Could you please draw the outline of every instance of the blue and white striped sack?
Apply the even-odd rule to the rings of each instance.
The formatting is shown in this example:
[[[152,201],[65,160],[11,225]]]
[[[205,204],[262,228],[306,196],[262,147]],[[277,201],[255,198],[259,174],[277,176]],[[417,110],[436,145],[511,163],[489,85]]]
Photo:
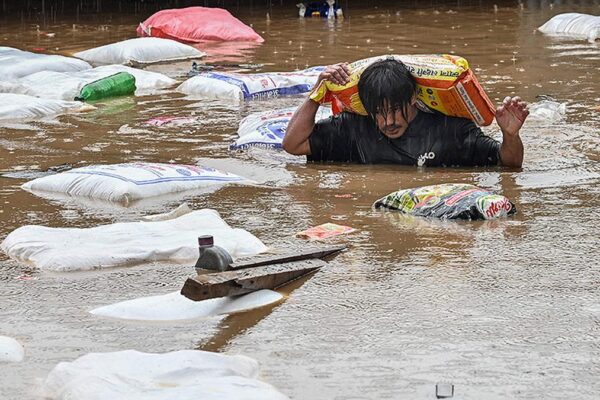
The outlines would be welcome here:
[[[234,99],[239,101],[260,99],[290,95],[295,95],[309,92],[316,83],[319,75],[326,67],[313,67],[304,70],[292,72],[281,72],[250,74],[245,74],[226,72],[208,72],[202,73],[185,81],[178,87],[177,91],[203,99],[220,100],[227,100]]]
[[[221,185],[229,183],[251,183],[246,178],[230,173],[207,167],[191,165],[137,162],[133,163],[105,165],[93,165],[74,169],[57,174],[43,177],[24,183],[22,188],[35,194],[47,192],[61,194],[74,197],[83,197],[108,201],[127,205],[134,201],[151,197],[199,189],[213,185]]]
[[[245,149],[252,146],[257,147],[280,149],[290,120],[297,108],[295,107],[286,108],[250,114],[241,121],[239,125],[238,132],[239,138],[229,146],[231,150]],[[319,120],[327,118],[332,115],[331,109],[327,107],[320,107],[316,115],[315,120]]]

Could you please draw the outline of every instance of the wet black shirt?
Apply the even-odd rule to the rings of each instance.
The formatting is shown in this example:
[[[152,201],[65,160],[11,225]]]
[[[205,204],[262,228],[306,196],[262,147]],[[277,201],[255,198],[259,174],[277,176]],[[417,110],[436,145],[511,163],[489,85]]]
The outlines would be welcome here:
[[[400,138],[390,139],[383,135],[371,118],[349,113],[345,113],[317,122],[309,140],[312,155],[308,156],[308,161],[328,161],[370,164],[382,163],[427,166],[486,166],[499,164],[500,143],[486,135],[470,120],[446,116],[440,113],[428,113],[420,111]]]

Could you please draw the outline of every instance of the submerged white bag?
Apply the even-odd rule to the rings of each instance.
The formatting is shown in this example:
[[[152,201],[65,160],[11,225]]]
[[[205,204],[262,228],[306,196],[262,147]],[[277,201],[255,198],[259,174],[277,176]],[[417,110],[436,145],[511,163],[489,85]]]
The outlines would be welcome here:
[[[33,53],[9,47],[0,47],[0,80],[10,80],[32,74],[41,71],[72,72],[79,71],[91,68],[91,65],[84,61],[74,58],[57,55],[49,55]]]
[[[265,289],[239,296],[215,298],[201,301],[193,301],[181,295],[179,291],[163,295],[139,298],[101,307],[90,311],[91,314],[113,318],[143,321],[171,321],[192,319],[240,312],[264,306],[281,300],[283,296],[277,292]]]
[[[146,38],[137,38],[106,45],[76,53],[75,52],[74,56],[82,59],[96,65],[117,64],[146,64],[187,60],[192,59],[199,59],[206,54],[191,46],[173,40],[149,37]]]
[[[167,221],[118,223],[88,228],[55,228],[33,225],[23,226],[10,233],[0,245],[1,249],[10,257],[22,263],[29,263],[43,270],[60,271],[88,270],[93,269],[124,266],[155,261],[166,261],[190,264],[190,272],[193,272],[193,266],[198,257],[198,247],[197,238],[201,235],[212,235],[216,245],[225,248],[233,258],[255,255],[266,250],[266,246],[252,234],[242,229],[233,229],[223,220],[215,210],[203,209]]]
[[[49,374],[43,386],[43,397],[55,400],[175,400],[290,400],[272,386],[259,380],[259,364],[253,359],[240,355],[233,356],[196,350],[186,350],[160,354],[143,353],[132,350],[110,353],[91,353],[83,356],[72,362],[60,362]]]
[[[94,107],[79,102],[48,99],[43,99],[27,95],[7,93],[0,93],[0,121],[25,120],[34,120],[54,117],[58,115],[70,112],[79,112],[94,109]]]
[[[167,88],[174,85],[176,81],[162,74],[129,67],[121,65],[109,65],[72,73],[63,73],[47,71],[39,72],[25,77],[18,80],[19,84],[27,89],[29,93],[39,97],[53,99],[72,100],[79,95],[82,88],[88,84],[115,74],[119,72],[127,72],[134,76],[136,80],[136,95],[146,95],[155,93],[157,90]]]
[[[591,42],[600,39],[600,16],[596,16],[577,13],[563,13],[555,16],[538,28],[541,33],[565,36],[570,36],[578,38],[584,38]]]
[[[292,72],[281,72],[250,74],[206,72],[191,78],[184,82],[178,87],[177,91],[205,99],[222,100],[245,100],[266,98],[305,93],[309,92],[315,84],[319,75],[325,67],[314,67],[305,70]]]
[[[283,109],[254,113],[249,115],[241,120],[238,130],[239,139],[230,145],[230,149],[244,149],[253,146],[278,149],[282,147],[282,141],[285,135],[288,124],[297,107],[292,107]],[[326,107],[319,107],[315,119],[317,121],[331,116],[332,112],[330,108]]]
[[[21,188],[34,193],[39,192],[53,192],[71,196],[79,196],[119,203],[127,205],[136,200],[173,193],[195,190],[214,185],[248,182],[244,177],[210,168],[200,166],[188,165],[138,162],[136,163],[105,165],[94,165],[74,169],[57,174],[43,177],[24,183]]]
[[[0,363],[9,362],[21,362],[24,358],[24,349],[22,345],[16,340],[10,337],[4,336],[0,336]]]

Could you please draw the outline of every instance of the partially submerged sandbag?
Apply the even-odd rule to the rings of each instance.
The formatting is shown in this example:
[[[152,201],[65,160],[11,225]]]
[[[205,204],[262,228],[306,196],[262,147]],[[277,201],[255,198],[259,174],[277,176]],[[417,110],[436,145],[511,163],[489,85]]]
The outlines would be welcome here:
[[[399,211],[405,214],[422,217],[431,217],[443,219],[464,219],[468,220],[493,219],[507,216],[516,212],[516,208],[506,197],[495,194],[470,184],[442,184],[401,190],[392,193],[374,202],[374,208],[386,208]]]
[[[201,235],[212,235],[216,245],[225,248],[233,258],[245,256],[251,256],[266,250],[266,246],[252,234],[242,229],[233,229],[223,220],[215,210],[203,209],[172,219],[163,221],[118,223],[88,228],[56,228],[32,225],[23,226],[10,233],[0,245],[1,249],[10,257],[20,262],[32,264],[39,269],[62,272],[126,266],[147,262],[164,261],[189,264],[190,274],[199,253],[197,239]]]
[[[22,77],[28,75],[41,71],[72,72],[79,71],[91,68],[91,65],[84,61],[74,58],[57,55],[47,55],[28,52],[9,47],[0,47],[0,80],[9,80]]]
[[[417,96],[423,105],[446,115],[471,119],[479,125],[486,126],[493,122],[495,115],[495,108],[470,68],[466,59],[458,56],[444,54],[442,55],[390,55],[374,57],[357,61],[349,65],[351,71],[350,82],[346,85],[338,85],[326,80],[322,81],[318,88],[311,94],[311,99],[321,103],[331,103],[335,115],[343,110],[363,115],[367,115],[358,93],[358,84],[361,74],[367,67],[375,62],[387,59],[399,60],[405,64],[417,82]]]
[[[281,72],[250,74],[206,72],[200,74],[185,81],[176,90],[189,95],[199,96],[204,99],[225,100],[250,100],[298,94],[309,92],[316,82],[324,67],[315,67],[304,70],[291,72]]]
[[[18,341],[13,338],[5,336],[0,336],[0,363],[9,362],[21,362],[24,358],[24,350],[22,346]]]
[[[43,386],[43,397],[55,400],[172,400],[176,399],[183,400],[201,399],[210,400],[290,400],[272,386],[259,380],[259,364],[253,359],[240,355],[228,355],[197,350],[184,350],[161,354],[142,353],[134,350],[128,350],[112,353],[89,353],[72,362],[61,362],[50,372]]]
[[[118,72],[116,74],[101,78],[82,87],[79,94],[75,99],[81,101],[91,101],[114,97],[130,95],[134,94],[136,88],[134,76],[126,72]]]
[[[596,16],[577,13],[566,13],[562,14],[559,14],[553,17],[537,29],[545,34],[564,36],[569,36],[577,38],[587,39],[588,41],[593,42],[600,39],[600,16]]]
[[[176,81],[160,73],[143,70],[120,65],[111,65],[94,68],[84,71],[72,73],[41,72],[22,78],[18,81],[21,85],[26,87],[29,91],[39,97],[72,100],[80,94],[83,87],[93,82],[110,76],[120,72],[124,72],[132,75],[135,79],[135,95],[147,95],[154,94],[158,91],[173,86]]]
[[[113,318],[142,321],[169,321],[193,319],[241,312],[265,306],[281,300],[283,296],[277,292],[266,289],[239,296],[215,298],[201,301],[194,301],[187,298],[178,291],[163,295],[139,298],[101,307],[90,311],[91,314]]]
[[[235,41],[264,42],[264,39],[251,28],[232,15],[229,11],[219,8],[194,7],[162,10],[154,14],[138,26],[137,31],[138,36],[147,36],[171,39],[195,43],[205,41]]]
[[[178,61],[201,58],[206,54],[190,46],[170,39],[154,38],[135,38],[79,52],[74,54],[77,57],[96,65],[117,64],[147,64]]]
[[[32,96],[8,93],[0,93],[0,121],[17,120],[34,120],[54,117],[65,113],[87,111],[94,107],[83,105],[79,102],[48,99],[43,99]]]
[[[282,147],[282,142],[288,125],[290,120],[297,108],[291,107],[282,109],[255,113],[249,115],[241,120],[238,130],[239,137],[235,142],[230,145],[230,149],[244,149],[252,146],[278,149]],[[327,107],[320,107],[316,115],[315,120],[319,120],[331,116],[331,109]]]
[[[237,175],[202,166],[188,165],[138,162],[121,164],[105,165],[93,165],[74,169],[57,174],[43,177],[24,183],[21,188],[34,192],[53,192],[75,197],[78,196],[108,201],[127,205],[137,200],[174,193],[200,189],[208,186],[248,182],[245,178]]]

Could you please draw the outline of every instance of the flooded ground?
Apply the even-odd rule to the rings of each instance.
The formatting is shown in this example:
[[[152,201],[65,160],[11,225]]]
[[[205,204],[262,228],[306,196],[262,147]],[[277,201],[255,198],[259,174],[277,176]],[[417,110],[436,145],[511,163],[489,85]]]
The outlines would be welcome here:
[[[433,7],[353,7],[344,22],[297,18],[296,10],[275,9],[269,21],[262,11],[242,9],[235,13],[265,37],[265,45],[232,52],[232,48],[212,47],[207,62],[263,63],[265,71],[288,70],[388,53],[457,53],[467,58],[495,103],[512,93],[534,102],[537,95],[550,95],[568,106],[565,122],[528,121],[522,133],[526,154],[523,169],[444,169],[405,167],[306,164],[304,159],[260,149],[231,153],[228,149],[241,118],[252,112],[300,104],[302,97],[250,102],[241,105],[198,102],[174,93],[109,101],[90,114],[60,117],[58,122],[0,128],[0,169],[2,173],[42,169],[62,163],[82,164],[127,162],[137,160],[205,164],[243,173],[265,183],[257,187],[226,187],[213,193],[185,198],[194,208],[216,208],[231,225],[249,230],[271,247],[285,247],[301,229],[331,221],[355,227],[357,232],[331,242],[348,244],[351,248],[310,279],[286,289],[290,296],[280,304],[227,318],[171,323],[132,323],[95,317],[87,311],[114,302],[178,290],[193,268],[158,263],[94,272],[54,274],[30,270],[0,254],[0,334],[16,337],[26,346],[26,361],[0,367],[0,398],[36,399],[41,381],[56,364],[88,353],[134,349],[151,353],[196,348],[250,356],[261,361],[264,379],[294,399],[434,399],[435,382],[454,382],[456,399],[598,398],[600,369],[600,268],[598,247],[600,232],[600,43],[545,37],[533,30],[556,13],[574,11],[600,15],[600,5],[539,7],[527,2],[523,8],[513,6]],[[488,222],[443,222],[409,218],[371,210],[372,201],[399,188],[444,182],[473,183],[505,194],[516,203],[519,213],[510,219]],[[75,228],[134,219],[148,212],[166,211],[179,204],[181,199],[129,209],[89,207],[80,204],[43,200],[19,189],[24,179],[0,178],[0,238],[26,223]],[[121,16],[113,20],[75,21],[66,17],[42,30],[57,34],[51,38],[36,33],[36,28],[22,21],[0,25],[0,45],[66,54],[132,37],[140,16]],[[198,116],[197,122],[179,127],[148,127],[141,123],[153,116]],[[188,63],[151,67],[183,81]],[[38,280],[24,281],[14,279],[29,271]],[[485,131],[500,137],[494,125]]]

